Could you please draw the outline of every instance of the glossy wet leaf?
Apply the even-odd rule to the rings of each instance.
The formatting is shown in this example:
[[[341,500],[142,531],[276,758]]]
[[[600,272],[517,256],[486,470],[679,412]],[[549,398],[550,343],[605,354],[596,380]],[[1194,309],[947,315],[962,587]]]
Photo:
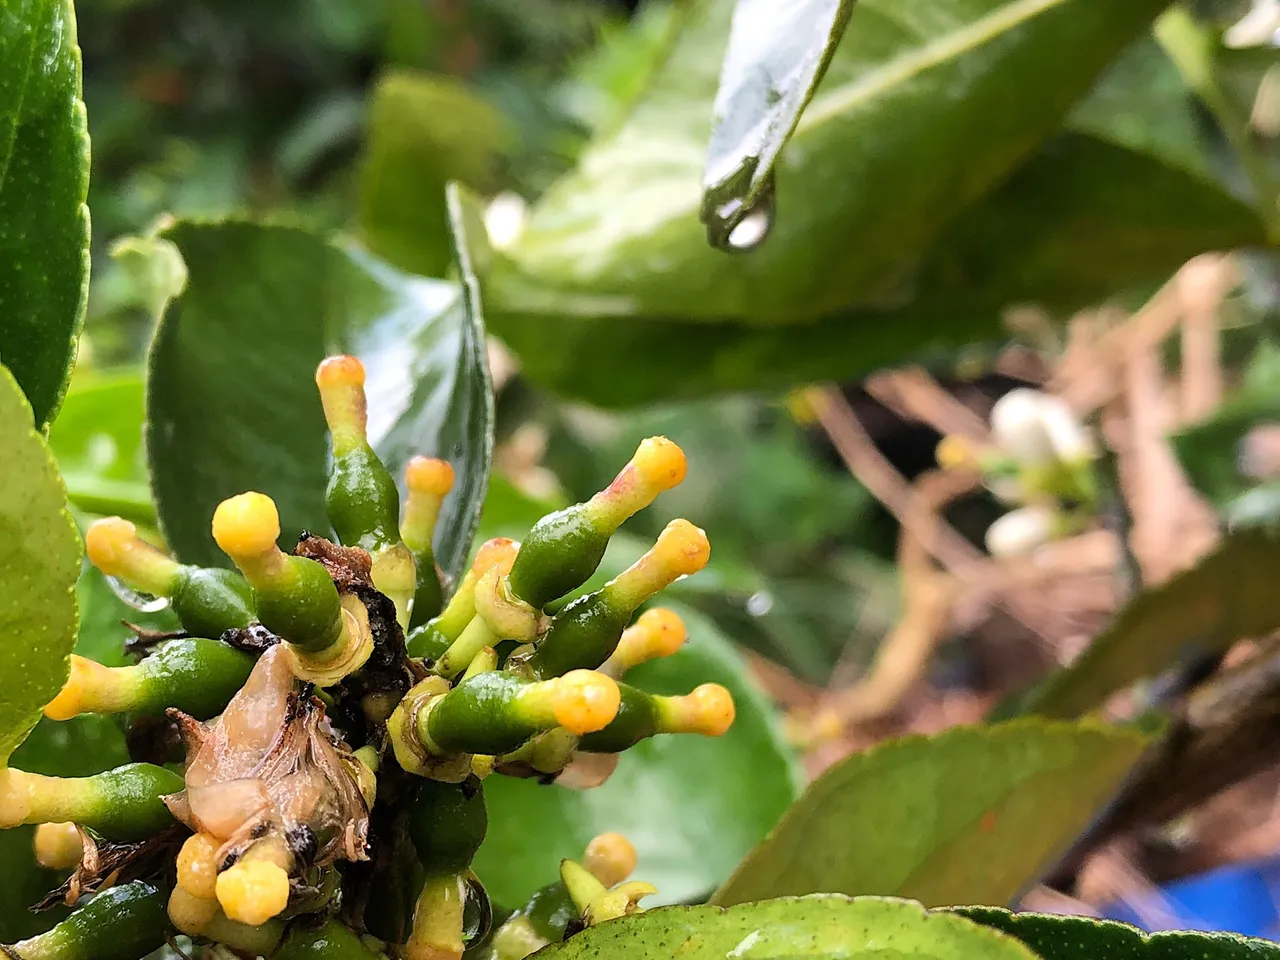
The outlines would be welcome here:
[[[81,92],[81,66],[74,10],[70,0],[0,0],[0,318],[0,357],[29,397],[36,424],[43,425],[55,415],[69,376],[87,301],[89,262],[89,216],[86,201],[89,174],[89,143]]]
[[[66,509],[66,497],[49,449],[33,428],[31,410],[13,376],[0,365],[0,507],[0,541],[6,545],[0,560],[0,667],[6,675],[5,697],[0,702],[0,762],[53,774],[67,774],[44,744],[40,730],[30,737],[45,704],[54,697],[68,676],[67,658],[75,641],[77,625],[76,578],[80,570],[81,544],[74,524]],[[5,863],[5,882],[0,884],[0,942],[10,942],[48,927],[57,917],[34,917],[26,909],[57,881],[53,874],[36,868],[31,850],[33,828],[0,831],[0,862]],[[52,730],[47,733],[57,736],[67,731]]]
[[[1194,567],[1135,597],[1120,611],[1114,620],[1069,667],[1054,673],[1022,702],[1018,711],[1051,717],[1076,717],[1098,707],[1109,694],[1140,679],[1152,677],[1189,658],[1225,650],[1239,639],[1265,636],[1280,628],[1280,596],[1274,588],[1274,573],[1280,563],[1280,534],[1263,529],[1239,529],[1229,534]]]
[[[1135,285],[1158,282],[1196,253],[1262,242],[1263,229],[1254,212],[1213,184],[1155,158],[1093,136],[1067,134],[1050,141],[998,189],[947,227],[920,267],[918,279],[899,303],[840,312],[808,325],[771,329],[731,322],[707,325],[678,316],[635,318],[605,315],[601,306],[584,304],[579,315],[556,312],[550,300],[535,314],[512,309],[528,291],[512,264],[495,258],[485,295],[491,327],[519,354],[524,374],[561,394],[612,407],[753,389],[780,389],[826,379],[857,378],[877,368],[956,349],[980,339],[1002,337],[1001,309],[1010,304],[1039,303],[1061,316]]]
[[[1058,127],[1067,111],[1116,53],[1138,36],[1165,4],[1162,0],[962,0],[863,0],[777,167],[777,223],[767,243],[747,256],[730,257],[707,246],[698,214],[712,103],[732,17],[733,0],[700,0],[689,5],[676,42],[623,126],[587,148],[577,170],[555,184],[533,208],[527,229],[511,253],[527,285],[502,306],[522,312],[767,324],[810,322],[860,304],[899,302],[909,294],[919,257],[949,221],[988,192]]]
[[[473,285],[408,276],[353,246],[339,246],[304,230],[244,222],[178,223],[167,235],[182,252],[190,275],[185,291],[168,305],[149,358],[147,443],[157,509],[169,543],[183,560],[205,564],[226,564],[210,535],[210,516],[220,500],[250,488],[269,494],[279,505],[286,546],[303,530],[329,531],[323,503],[328,454],[326,429],[314,381],[315,366],[327,354],[341,351],[355,353],[366,364],[370,440],[399,481],[408,458],[418,453],[449,458],[458,476],[436,532],[438,561],[455,572],[470,548],[491,455],[493,414],[482,323]]]
[[[824,892],[906,896],[932,906],[978,903],[1005,904],[1054,864],[1113,794],[1146,748],[1147,740],[1135,733],[1098,725],[1052,723],[1032,719],[990,727],[955,728],[931,737],[913,736],[887,741],[840,762],[818,777],[766,841],[744,860],[711,902],[727,905],[772,897]]]
[[[956,914],[1016,938],[1032,950],[1042,960],[1082,960],[1105,957],[1111,960],[1273,960],[1280,957],[1280,944],[1267,940],[1228,933],[1208,933],[1196,931],[1167,931],[1148,934],[1127,924],[1084,917],[1012,912],[991,907],[967,907],[956,910]]]
[[[476,860],[476,871],[495,900],[509,908],[520,904],[536,889],[555,879],[555,865],[564,857],[580,858],[589,839],[604,831],[620,831],[634,843],[639,856],[635,876],[655,884],[661,892],[655,902],[670,902],[704,896],[721,881],[745,852],[762,839],[795,797],[798,777],[795,761],[780,737],[771,706],[747,674],[740,655],[709,621],[682,607],[664,602],[684,618],[691,637],[683,650],[669,658],[644,665],[628,674],[628,681],[657,694],[683,694],[702,682],[719,682],[733,691],[738,715],[730,731],[718,740],[689,735],[654,737],[625,752],[612,778],[601,787],[583,791],[496,776],[485,781],[490,830]]]
[[[855,0],[738,0],[714,104],[714,120],[704,175],[701,218],[707,226],[708,240],[717,247],[727,247],[734,227],[763,201],[772,187],[774,164],[821,80],[843,34]]]
[[[450,224],[445,197],[445,184],[455,180],[481,190],[492,185],[501,149],[509,138],[504,116],[469,88],[450,77],[398,70],[382,78],[374,89],[370,112],[365,160],[362,167],[359,222],[362,241],[372,252],[407,272],[429,277],[444,277],[453,260]]]
[[[1254,485],[1241,469],[1247,458],[1241,445],[1250,431],[1259,426],[1280,423],[1280,348],[1264,340],[1251,360],[1240,389],[1204,420],[1184,427],[1170,440],[1187,477],[1198,491],[1220,508],[1245,494]]]
[[[128,370],[77,377],[68,391],[57,420],[49,430],[49,442],[56,457],[73,505],[85,513],[123,516],[138,523],[155,524],[155,514],[147,479],[143,432],[145,391],[141,371]]]
[[[91,714],[58,723],[42,716],[33,731],[14,753],[10,762],[17,768],[46,775],[67,777],[90,776],[130,761],[121,717]],[[0,885],[0,943],[10,943],[48,928],[67,913],[62,907],[33,915],[28,908],[62,880],[63,874],[41,868],[35,863],[32,846],[34,827],[0,831],[0,861],[5,867],[5,882]],[[121,620],[157,629],[176,629],[177,621],[170,613],[146,614],[127,607],[113,593],[100,573],[87,565],[76,587],[81,618],[74,652],[110,666],[119,666],[133,661],[124,654],[124,641],[130,634]]]
[[[75,642],[77,625],[76,582],[83,552],[79,534],[66,508],[66,493],[47,445],[32,425],[31,409],[16,381],[6,368],[0,367],[0,497],[0,599],[0,672],[6,677],[4,698],[0,700],[0,765],[4,764],[35,725],[43,708],[60,690],[68,675],[68,657]]]
[[[548,960],[597,960],[604,957],[625,957],[629,960],[709,960],[799,957],[844,958],[902,958],[906,960],[1035,960],[1035,955],[1016,940],[947,912],[928,913],[912,901],[870,897],[852,899],[836,896],[816,896],[740,905],[726,910],[708,906],[664,907],[599,925],[539,953]]]

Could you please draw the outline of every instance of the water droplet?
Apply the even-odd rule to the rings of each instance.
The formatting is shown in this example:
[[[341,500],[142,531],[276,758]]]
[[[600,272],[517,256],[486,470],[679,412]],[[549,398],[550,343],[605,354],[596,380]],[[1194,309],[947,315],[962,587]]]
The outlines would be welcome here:
[[[764,240],[771,226],[771,219],[766,211],[760,209],[756,209],[747,214],[730,232],[728,242],[730,246],[736,250],[745,251],[754,248]]]
[[[168,598],[154,596],[137,591],[120,580],[112,576],[106,576],[105,580],[117,598],[131,608],[144,613],[158,613],[170,607]]]
[[[745,252],[755,248],[767,238],[775,221],[775,191],[771,175],[761,189],[757,199],[749,207],[743,198],[750,184],[742,184],[742,194],[736,195],[729,194],[727,199],[716,198],[719,202],[711,209],[710,214],[704,209],[703,218],[707,226],[707,236],[712,245],[724,250],[734,252]]]
[[[758,591],[749,597],[746,603],[746,609],[748,614],[754,617],[760,617],[764,616],[770,612],[774,604],[774,598],[766,591]]]

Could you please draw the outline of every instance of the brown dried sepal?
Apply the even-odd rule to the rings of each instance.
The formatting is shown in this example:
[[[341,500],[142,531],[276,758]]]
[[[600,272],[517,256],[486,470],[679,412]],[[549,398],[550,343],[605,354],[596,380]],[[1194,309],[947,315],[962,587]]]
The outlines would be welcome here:
[[[114,842],[98,836],[82,827],[77,827],[83,849],[82,859],[72,874],[30,909],[37,912],[62,904],[73,906],[84,895],[137,879],[148,879],[159,875],[174,859],[188,833],[181,825],[175,824],[161,832],[138,842]]]
[[[373,587],[371,572],[372,558],[363,548],[342,546],[323,538],[303,533],[294,551],[295,555],[316,561],[323,565],[340,593],[352,592],[357,587]]]
[[[265,650],[246,683],[217,720],[205,725],[174,709],[169,712],[180,722],[187,749],[186,790],[164,799],[174,816],[195,830],[210,834],[222,842],[218,855],[220,870],[230,866],[256,841],[268,836],[280,837],[294,854],[297,868],[328,865],[338,859],[359,860],[367,857],[368,810],[352,771],[355,763],[350,750],[330,725],[321,701],[301,695],[283,644]]]

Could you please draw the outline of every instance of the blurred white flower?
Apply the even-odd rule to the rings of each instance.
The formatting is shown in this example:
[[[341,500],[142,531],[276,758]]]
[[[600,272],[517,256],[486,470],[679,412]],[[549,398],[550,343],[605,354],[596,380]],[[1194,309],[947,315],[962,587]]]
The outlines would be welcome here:
[[[1280,30],[1280,0],[1254,0],[1253,5],[1248,13],[1225,32],[1224,39],[1226,46],[1233,48],[1240,48],[1277,45],[1277,34]]]
[[[991,424],[993,438],[1006,453],[1025,465],[1038,466],[1056,461],[1075,462],[1092,458],[1094,450],[1090,436],[1061,397],[1026,388],[1018,388],[1001,397],[992,409]]]
[[[527,205],[525,200],[515,192],[506,191],[493,198],[485,209],[484,216],[484,223],[490,243],[495,250],[504,250],[510,247],[519,237],[523,230],[527,217]]]
[[[1011,391],[1000,398],[993,407],[991,415],[991,430],[996,444],[1009,455],[1024,464],[1037,465],[1049,463],[1054,459],[1054,446],[1045,422],[1043,410],[1043,394],[1033,389],[1021,388]]]
[[[1015,510],[997,519],[988,529],[986,536],[987,551],[994,557],[1009,558],[1027,555],[1053,537],[1057,523],[1056,513],[1052,508],[1041,505],[1032,505]]]
[[[1024,485],[1018,477],[1010,475],[997,475],[987,478],[986,485],[989,491],[1000,501],[1011,504],[1021,502],[1026,496],[1026,490]]]
[[[1043,422],[1056,458],[1065,462],[1077,462],[1093,458],[1095,452],[1091,436],[1063,399],[1055,395],[1041,394],[1041,411]]]

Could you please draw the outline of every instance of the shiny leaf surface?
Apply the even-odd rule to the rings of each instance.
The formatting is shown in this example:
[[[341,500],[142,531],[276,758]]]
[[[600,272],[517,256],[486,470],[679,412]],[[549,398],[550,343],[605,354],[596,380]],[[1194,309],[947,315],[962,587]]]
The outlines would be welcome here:
[[[1,0],[0,5],[0,319],[0,358],[24,389],[40,426],[54,417],[66,386],[87,301],[89,265],[89,212],[85,203],[89,176],[89,143],[81,91],[81,61],[71,0]]]
[[[544,301],[541,313],[526,314],[509,309],[525,288],[511,265],[496,257],[486,294],[492,328],[519,354],[526,375],[562,394],[613,407],[750,389],[780,389],[824,379],[855,378],[875,369],[1002,334],[1001,309],[1010,304],[1036,302],[1061,315],[1137,284],[1159,281],[1196,253],[1261,242],[1264,230],[1254,213],[1213,184],[1155,158],[1089,135],[1067,134],[1050,141],[996,191],[947,227],[920,267],[915,289],[898,304],[839,312],[805,326],[769,329],[734,322],[703,324],[680,317],[649,317],[641,321],[589,312],[573,315],[554,311],[555,300]]]
[[[5,466],[0,472],[0,572],[0,670],[6,678],[4,696],[0,701],[0,765],[4,764],[36,725],[44,706],[57,694],[68,676],[68,657],[75,643],[78,616],[75,587],[80,570],[82,547],[79,534],[66,508],[66,494],[47,444],[32,426],[31,409],[13,375],[0,366],[0,455]]]
[[[252,488],[276,498],[288,547],[302,530],[328,531],[323,495],[327,478],[327,433],[314,381],[315,366],[326,354],[343,351],[358,355],[366,366],[370,440],[399,481],[407,460],[418,452],[451,460],[458,479],[444,507],[437,533],[436,559],[447,570],[456,572],[470,548],[491,457],[493,411],[482,324],[474,286],[408,276],[355,247],[340,247],[303,230],[243,222],[205,223],[181,222],[167,234],[185,258],[190,275],[185,291],[168,305],[149,358],[147,443],[157,509],[168,540],[181,559],[204,564],[226,564],[210,533],[210,516],[221,499]]]
[[[918,903],[890,898],[814,896],[740,905],[724,910],[707,906],[667,907],[598,925],[538,954],[548,960],[595,960],[602,957],[625,957],[629,960],[723,960],[727,957],[752,959],[792,957],[867,958],[899,957],[914,960],[1034,960],[1035,955],[1016,940],[946,912],[926,913]]]
[[[589,147],[576,171],[552,187],[533,209],[528,228],[511,252],[526,282],[500,305],[528,313],[540,312],[770,324],[811,321],[860,304],[899,302],[913,283],[919,257],[949,220],[983,196],[1056,129],[1067,111],[1114,55],[1139,35],[1164,5],[1163,0],[966,0],[940,5],[933,0],[863,0],[856,8],[848,31],[777,167],[777,221],[768,242],[745,257],[730,257],[707,246],[697,217],[712,102],[732,17],[732,0],[699,0],[691,4],[673,47],[622,127]]]
[[[1228,933],[1209,933],[1186,931],[1165,931],[1149,935],[1126,924],[1083,917],[1011,912],[989,907],[965,907],[954,912],[975,922],[1015,937],[1035,952],[1041,960],[1081,960],[1085,958],[1106,957],[1115,960],[1272,960],[1280,957],[1280,943]]]
[[[714,121],[704,176],[701,218],[707,226],[709,242],[718,247],[731,247],[730,237],[735,227],[764,201],[772,189],[774,164],[821,80],[841,38],[855,0],[738,0],[714,105]]]
[[[1054,863],[1112,795],[1146,747],[1146,739],[1135,733],[1097,725],[1051,723],[1035,720],[988,727],[955,728],[931,737],[911,736],[885,742],[839,762],[815,781],[765,842],[745,859],[711,901],[721,905],[818,892],[901,895],[935,906],[975,903],[1005,904]]]

